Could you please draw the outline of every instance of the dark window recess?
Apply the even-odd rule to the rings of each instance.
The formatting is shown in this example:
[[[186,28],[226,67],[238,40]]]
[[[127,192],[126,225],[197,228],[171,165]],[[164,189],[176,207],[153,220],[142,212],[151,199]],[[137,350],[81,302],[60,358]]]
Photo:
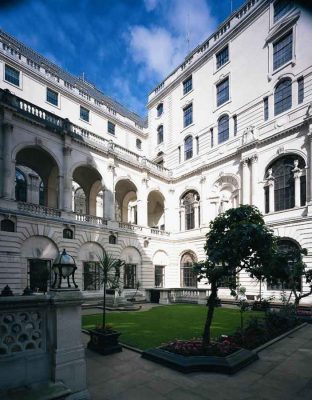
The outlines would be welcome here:
[[[1,222],[1,231],[10,232],[15,232],[15,226],[14,222],[8,219],[3,219]]]
[[[124,288],[127,289],[134,289],[136,284],[136,265],[134,264],[126,264],[124,268]]]
[[[185,140],[184,142],[184,146],[185,160],[187,160],[193,157],[193,140],[192,136],[188,136]]]
[[[265,186],[264,190],[265,202],[265,213],[269,213],[270,209],[269,200],[269,186]]]
[[[47,89],[47,102],[48,102],[56,106],[58,106],[58,93],[48,88]]]
[[[136,147],[141,150],[142,146],[142,143],[140,139],[136,139]]]
[[[162,143],[164,139],[163,130],[163,125],[160,125],[157,130],[157,142],[158,144]]]
[[[229,100],[229,78],[226,78],[216,86],[217,92],[217,106],[219,106]]]
[[[198,136],[194,139],[196,139],[196,153],[198,156],[199,152],[199,137]]]
[[[193,268],[193,264],[195,260],[191,253],[187,253],[182,256],[180,264],[181,272],[181,287],[197,287],[197,275],[194,273]]]
[[[274,23],[281,19],[282,17],[288,13],[293,6],[293,1],[291,0],[277,0],[274,4]]]
[[[182,200],[183,205],[185,209],[185,229],[187,230],[194,229],[195,227],[195,205],[199,208],[199,196],[197,192],[191,191],[185,194]],[[199,214],[198,212],[198,216],[199,218]],[[199,219],[197,222],[199,223]]]
[[[28,285],[30,289],[34,292],[41,292],[46,293],[51,283],[51,260],[32,259],[28,259]]]
[[[87,109],[81,106],[80,107],[80,118],[85,121],[88,122],[89,122],[89,115],[90,111]]]
[[[224,115],[219,118],[218,125],[218,144],[223,143],[224,141],[228,140],[229,136],[229,119],[228,115]]]
[[[161,289],[164,285],[164,266],[155,265],[155,287],[160,287]]]
[[[181,162],[181,146],[178,146],[178,158],[180,164]]]
[[[276,86],[274,96],[274,114],[277,115],[291,108],[292,106],[292,84],[291,79],[288,79],[288,78],[283,80]]]
[[[184,123],[184,127],[186,127],[191,124],[192,124],[193,120],[193,105],[191,104],[189,105],[183,109]]]
[[[298,82],[298,104],[302,103],[304,99],[304,78],[302,77],[300,78],[299,78],[297,82]]]
[[[63,231],[63,238],[68,239],[73,239],[73,230],[69,228],[65,228]]]
[[[234,124],[233,128],[234,132],[234,136],[238,135],[237,134],[238,127],[237,124],[237,117],[235,114],[233,117],[233,126]]]
[[[21,85],[20,84],[20,72],[17,70],[7,65],[5,65],[5,80],[17,86]]]
[[[211,148],[214,147],[214,135],[213,128],[211,128],[210,131],[210,136]]]
[[[292,58],[293,36],[292,31],[277,41],[273,44],[273,70],[275,70],[283,65],[292,59]]]
[[[227,46],[219,52],[217,53],[216,58],[216,63],[217,69],[221,67],[223,65],[229,61],[229,53],[228,46]]]
[[[107,124],[107,129],[108,133],[113,134],[111,135],[115,135],[115,124],[110,121],[108,121]]]
[[[157,107],[157,117],[161,116],[163,113],[163,103],[160,103]]]
[[[16,169],[15,176],[15,197],[16,201],[25,202],[27,201],[27,184],[25,176],[19,169]]]
[[[101,270],[98,262],[85,262],[83,266],[83,284],[84,290],[100,290],[101,288]]]
[[[269,116],[269,110],[268,97],[265,97],[263,100],[263,105],[264,119],[265,121],[268,120]]]
[[[183,93],[184,95],[192,90],[192,76],[190,77],[183,82]]]
[[[113,234],[112,233],[109,237],[109,244],[116,244],[117,242],[117,237]]]
[[[301,176],[300,179],[300,186],[301,204],[299,205],[304,206],[306,205],[306,176]]]

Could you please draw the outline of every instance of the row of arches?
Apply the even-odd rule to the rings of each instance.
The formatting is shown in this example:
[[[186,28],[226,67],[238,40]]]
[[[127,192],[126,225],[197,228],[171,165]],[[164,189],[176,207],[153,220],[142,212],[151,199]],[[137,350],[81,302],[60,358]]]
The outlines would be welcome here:
[[[166,199],[159,189],[150,191],[146,199],[138,198],[138,188],[130,178],[121,179],[115,184],[114,193],[109,192],[105,186],[103,177],[95,167],[85,164],[74,169],[71,179],[71,211],[82,214],[114,219],[122,223],[138,224],[138,215],[143,212],[142,201],[147,201],[146,223],[150,228],[165,229],[165,219]],[[39,147],[25,148],[18,152],[16,159],[15,188],[15,200],[23,202],[28,202],[54,208],[61,208],[59,193],[61,189],[59,170],[52,156]],[[304,206],[306,202],[306,164],[304,158],[297,154],[290,153],[279,156],[266,167],[263,181],[265,213]],[[216,206],[216,213],[224,212],[227,208],[235,207],[241,202],[240,195],[240,178],[232,173],[232,179],[226,179],[219,184],[218,180],[210,193],[208,200]],[[201,199],[198,191],[191,189],[183,192],[180,198],[179,212],[180,216],[180,230],[187,230],[199,227],[201,219],[201,209],[205,199]],[[109,210],[112,205],[114,209],[110,215]]]

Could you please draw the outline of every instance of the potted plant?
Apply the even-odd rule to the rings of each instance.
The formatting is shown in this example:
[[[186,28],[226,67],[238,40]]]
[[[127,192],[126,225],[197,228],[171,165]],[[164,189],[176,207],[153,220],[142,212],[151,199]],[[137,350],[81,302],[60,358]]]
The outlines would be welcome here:
[[[102,323],[95,328],[89,330],[90,336],[90,340],[88,344],[88,348],[104,355],[122,351],[122,348],[118,341],[120,334],[120,332],[113,330],[111,325],[106,324],[106,288],[117,288],[120,280],[120,272],[121,268],[124,264],[124,261],[114,258],[103,249],[103,255],[98,256],[99,262],[99,270],[100,272],[97,278],[103,286],[103,304]]]

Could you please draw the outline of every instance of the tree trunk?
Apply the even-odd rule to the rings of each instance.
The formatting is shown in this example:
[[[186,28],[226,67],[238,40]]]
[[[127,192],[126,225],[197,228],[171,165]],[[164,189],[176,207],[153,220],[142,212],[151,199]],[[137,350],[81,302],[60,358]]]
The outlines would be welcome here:
[[[102,323],[102,329],[105,329],[106,321],[106,284],[104,281],[103,297],[103,306]]]
[[[203,336],[203,347],[206,348],[209,346],[211,337],[211,325],[213,318],[214,310],[216,302],[217,296],[217,287],[215,282],[211,283],[211,293],[208,299],[207,305],[208,305],[207,317],[206,319]]]

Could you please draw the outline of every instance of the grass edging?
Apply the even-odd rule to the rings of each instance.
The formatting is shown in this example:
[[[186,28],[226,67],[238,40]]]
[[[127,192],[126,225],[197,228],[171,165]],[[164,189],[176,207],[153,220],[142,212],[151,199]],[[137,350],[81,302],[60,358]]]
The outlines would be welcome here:
[[[281,340],[285,337],[293,333],[307,325],[309,324],[305,322],[306,323],[301,324],[290,330],[282,334],[271,340],[256,348],[252,350],[253,352],[258,353],[270,346],[277,342]]]

